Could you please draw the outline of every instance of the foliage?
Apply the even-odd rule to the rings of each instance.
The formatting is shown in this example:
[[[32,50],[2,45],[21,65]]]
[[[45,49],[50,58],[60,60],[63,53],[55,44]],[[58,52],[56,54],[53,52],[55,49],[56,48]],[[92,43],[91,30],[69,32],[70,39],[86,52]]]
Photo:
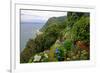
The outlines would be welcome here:
[[[74,27],[75,22],[79,20],[81,16],[82,16],[86,13],[78,12],[68,12],[66,21],[67,23],[67,27],[71,28],[68,30],[72,29],[73,25]]]
[[[69,51],[71,50],[72,46],[72,41],[70,40],[65,40],[63,45],[66,50]]]
[[[90,25],[89,21],[89,17],[83,16],[79,19],[81,20],[78,20],[74,25],[72,31],[73,36],[74,40],[81,40],[87,43],[89,43],[90,38],[89,40],[90,36],[90,28],[89,23]]]
[[[28,48],[25,48],[23,52],[21,53],[20,58],[20,62],[23,63],[27,63],[32,55],[33,54],[32,49]]]
[[[58,61],[64,61],[64,51],[60,48],[56,48],[55,53],[55,55]]]

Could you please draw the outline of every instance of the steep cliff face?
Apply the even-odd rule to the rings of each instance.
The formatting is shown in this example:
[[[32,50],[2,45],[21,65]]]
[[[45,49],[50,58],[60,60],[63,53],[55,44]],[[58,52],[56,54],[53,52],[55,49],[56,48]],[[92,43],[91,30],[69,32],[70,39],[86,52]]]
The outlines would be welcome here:
[[[53,17],[49,18],[45,25],[43,27],[40,31],[45,31],[49,26],[53,26],[53,25],[57,24],[57,26],[64,25],[65,22],[66,24],[66,20],[67,16],[62,16],[60,17]]]
[[[76,41],[81,41],[88,45],[89,47],[90,34],[89,36],[90,32],[89,26],[90,27],[89,13],[79,12],[68,12],[66,16],[57,17],[53,17],[49,19],[48,20],[41,30],[40,31],[43,33],[39,35],[36,35],[38,36],[34,39],[32,39],[28,41],[26,47],[22,53],[21,52],[20,58],[20,62],[23,63],[28,63],[30,58],[36,54],[42,52],[46,50],[52,50],[49,48],[55,49],[57,48],[51,47],[57,45],[59,46],[56,46],[57,47],[60,46],[60,49],[66,51],[64,50],[68,51],[72,51],[71,49],[73,44],[77,46],[78,45],[73,43]],[[65,57],[63,58],[63,59],[60,60],[64,60],[64,58],[65,58],[66,61],[66,57],[67,56],[61,55]],[[59,41],[59,44],[60,45],[56,44],[57,40],[58,41]],[[54,52],[49,52],[52,53]],[[67,49],[69,50],[66,50]]]

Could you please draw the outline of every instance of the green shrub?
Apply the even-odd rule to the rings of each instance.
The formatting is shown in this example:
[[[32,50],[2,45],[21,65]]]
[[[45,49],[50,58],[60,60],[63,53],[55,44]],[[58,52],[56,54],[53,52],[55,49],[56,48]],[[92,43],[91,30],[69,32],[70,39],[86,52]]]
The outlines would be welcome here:
[[[72,41],[70,40],[65,40],[63,45],[66,50],[66,51],[70,51],[72,47]]]

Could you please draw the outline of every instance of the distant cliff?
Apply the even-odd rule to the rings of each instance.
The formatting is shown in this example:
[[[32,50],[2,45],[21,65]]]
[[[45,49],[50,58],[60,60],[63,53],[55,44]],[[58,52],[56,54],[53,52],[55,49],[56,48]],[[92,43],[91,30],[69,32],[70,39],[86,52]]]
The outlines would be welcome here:
[[[41,28],[43,29],[40,29],[40,31],[44,31],[50,26],[57,24],[59,26],[64,24],[66,20],[67,16],[62,16],[60,17],[53,17],[49,18],[45,25]]]

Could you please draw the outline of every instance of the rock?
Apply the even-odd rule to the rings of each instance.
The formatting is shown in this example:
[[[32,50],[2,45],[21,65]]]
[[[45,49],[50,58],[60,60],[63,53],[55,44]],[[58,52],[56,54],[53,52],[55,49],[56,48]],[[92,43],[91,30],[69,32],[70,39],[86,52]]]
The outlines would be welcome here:
[[[42,32],[41,32],[38,30],[37,29],[36,35],[40,35],[44,33]]]

